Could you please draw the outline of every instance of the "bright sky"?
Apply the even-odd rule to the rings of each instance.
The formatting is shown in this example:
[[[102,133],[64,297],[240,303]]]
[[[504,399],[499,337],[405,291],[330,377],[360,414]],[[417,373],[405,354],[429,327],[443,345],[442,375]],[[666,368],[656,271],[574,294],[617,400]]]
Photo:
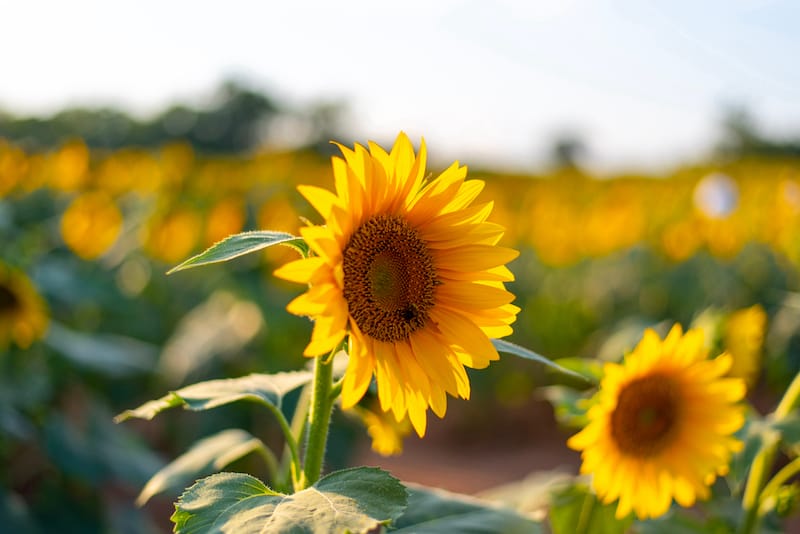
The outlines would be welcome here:
[[[290,105],[300,106],[322,99],[341,99],[349,103],[352,141],[390,141],[401,128],[414,138],[424,135],[433,159],[458,159],[467,164],[496,163],[530,168],[541,162],[555,134],[576,131],[587,140],[594,164],[601,168],[652,167],[702,154],[716,137],[717,125],[726,104],[746,104],[771,133],[800,133],[800,2],[755,0],[701,1],[585,0],[503,1],[449,0],[272,2],[159,0],[119,1],[90,0],[54,1],[28,0],[8,3],[0,9],[0,107],[19,114],[51,112],[67,104],[118,104],[140,113],[151,113],[174,101],[206,95],[226,76],[246,78]]]

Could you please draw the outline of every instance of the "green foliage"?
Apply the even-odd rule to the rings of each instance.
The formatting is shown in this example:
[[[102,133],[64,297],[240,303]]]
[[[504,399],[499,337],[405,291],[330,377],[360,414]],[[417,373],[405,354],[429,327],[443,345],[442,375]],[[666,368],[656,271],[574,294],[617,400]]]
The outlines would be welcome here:
[[[59,324],[52,322],[49,327],[46,338],[45,343],[80,367],[92,371],[104,373],[108,376],[114,377],[145,373],[154,367],[158,351],[156,347],[126,336],[102,335],[92,335],[69,329]]]
[[[361,467],[334,472],[324,477],[311,487],[291,495],[274,492],[257,479],[247,474],[221,473],[200,480],[186,491],[179,500],[172,518],[176,533],[182,534],[235,532],[241,534],[269,532],[282,533],[319,533],[340,532],[367,533],[397,518],[406,507],[408,497],[405,488],[393,477],[380,469]]]
[[[146,484],[136,500],[137,505],[142,506],[153,496],[164,491],[172,491],[177,495],[188,485],[200,477],[220,470],[231,463],[254,451],[266,448],[263,443],[246,431],[238,429],[228,429],[198,441],[185,453],[178,457],[156,473]]]
[[[545,365],[549,368],[557,372],[582,381],[588,385],[593,382],[592,377],[581,374],[575,371],[562,366],[555,362],[526,348],[505,340],[499,339],[491,339],[496,350],[541,363]]]
[[[795,413],[769,425],[773,429],[779,431],[782,441],[789,446],[797,446],[800,442],[800,414]]]
[[[539,388],[538,393],[551,403],[554,409],[554,414],[559,424],[569,428],[580,428],[584,426],[588,423],[587,410],[587,406],[590,401],[584,393],[565,386],[554,385]]]
[[[741,430],[737,433],[737,437],[744,442],[743,450],[734,456],[731,461],[729,474],[727,478],[731,486],[732,493],[738,494],[744,490],[744,485],[751,466],[755,457],[765,442],[765,433],[769,430],[767,425],[752,411],[747,418],[745,424]]]
[[[303,239],[284,232],[266,231],[251,231],[232,235],[213,245],[203,252],[188,259],[170,270],[168,274],[194,267],[226,261],[279,244],[292,247],[305,257],[308,253],[308,248]]]
[[[117,423],[133,417],[150,420],[162,411],[173,407],[182,406],[193,411],[202,411],[242,400],[246,400],[272,406],[280,409],[283,397],[287,393],[304,385],[311,381],[313,375],[307,371],[293,371],[270,375],[262,374],[255,374],[233,379],[220,379],[197,383],[172,392],[158,399],[147,402],[135,409],[126,411],[114,418]]]
[[[549,518],[553,534],[572,534],[577,532],[585,534],[603,534],[626,533],[633,521],[632,516],[621,520],[615,518],[616,503],[606,504],[601,503],[585,484],[574,484],[555,493],[552,498]]]
[[[389,532],[409,534],[414,533],[441,534],[461,533],[466,534],[499,533],[508,534],[535,534],[543,531],[540,524],[510,509],[492,505],[476,499],[443,491],[415,486],[409,490],[408,507],[393,525]]]

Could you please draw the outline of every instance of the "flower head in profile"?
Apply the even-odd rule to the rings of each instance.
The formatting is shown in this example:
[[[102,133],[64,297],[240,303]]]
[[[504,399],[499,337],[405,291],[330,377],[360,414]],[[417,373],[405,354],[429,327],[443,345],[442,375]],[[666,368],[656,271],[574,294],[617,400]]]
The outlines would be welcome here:
[[[47,330],[48,318],[45,303],[26,276],[0,262],[0,350],[4,349],[11,341],[21,348],[27,348],[36,340],[42,337]]]
[[[299,190],[325,220],[325,225],[304,227],[300,232],[315,255],[286,264],[275,273],[286,280],[309,284],[309,290],[288,304],[289,312],[314,318],[314,328],[305,356],[325,355],[347,339],[349,362],[342,387],[342,406],[347,409],[358,403],[375,375],[380,408],[392,412],[398,422],[408,417],[420,437],[425,434],[428,406],[441,418],[446,412],[446,394],[468,399],[471,387],[464,367],[483,368],[499,357],[489,338],[508,335],[519,309],[510,303],[514,298],[503,285],[514,278],[505,265],[519,254],[514,250],[497,246],[504,228],[487,221],[493,206],[491,202],[472,205],[485,184],[478,180],[466,180],[466,168],[456,162],[434,179],[425,180],[426,152],[424,140],[417,155],[406,135],[401,132],[389,154],[374,143],[352,150],[340,145],[344,158],[332,158],[336,193],[314,186],[301,186]]]
[[[727,353],[708,360],[701,330],[690,330],[684,335],[680,326],[675,325],[663,342],[653,330],[647,330],[642,340],[622,364],[606,363],[596,402],[588,411],[589,424],[568,440],[568,446],[582,452],[581,473],[592,475],[592,485],[604,504],[619,499],[616,514],[619,519],[633,511],[641,519],[658,517],[668,511],[673,498],[682,506],[692,506],[697,499],[707,499],[713,479],[727,471],[731,454],[741,448],[741,443],[732,436],[744,423],[744,407],[738,403],[746,393],[742,379],[725,377],[731,365],[731,358]]]

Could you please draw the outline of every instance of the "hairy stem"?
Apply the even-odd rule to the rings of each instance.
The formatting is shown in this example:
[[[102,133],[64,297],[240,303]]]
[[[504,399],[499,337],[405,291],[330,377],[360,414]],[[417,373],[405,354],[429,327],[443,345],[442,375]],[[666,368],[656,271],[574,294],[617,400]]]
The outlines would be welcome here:
[[[309,425],[302,476],[299,488],[304,489],[314,484],[320,477],[325,451],[333,403],[330,393],[332,386],[332,358],[316,357],[315,364],[313,390],[309,415]]]

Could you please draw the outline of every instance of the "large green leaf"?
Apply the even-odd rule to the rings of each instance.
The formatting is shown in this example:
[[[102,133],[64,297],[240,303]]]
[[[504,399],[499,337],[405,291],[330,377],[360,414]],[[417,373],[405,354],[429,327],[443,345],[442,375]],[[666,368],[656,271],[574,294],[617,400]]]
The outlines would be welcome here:
[[[133,417],[149,420],[165,409],[181,406],[194,411],[202,411],[241,400],[247,400],[280,407],[283,395],[311,381],[313,374],[309,371],[293,371],[274,374],[253,374],[238,378],[213,380],[194,384],[169,393],[163,397],[146,403],[132,410],[127,410],[116,417],[115,421],[120,422]]]
[[[564,367],[547,358],[519,345],[500,339],[491,339],[496,350],[541,363],[547,366],[553,370],[565,375],[576,378],[588,383],[594,383],[593,377],[586,376],[572,370]]]
[[[270,231],[251,231],[232,235],[213,245],[201,253],[191,257],[167,272],[168,274],[194,267],[226,261],[275,245],[280,244],[293,248],[305,256],[308,252],[308,247],[302,238],[284,232]]]
[[[360,467],[335,472],[321,479],[311,487],[291,495],[285,495],[272,491],[259,480],[247,474],[222,473],[200,480],[185,492],[178,501],[172,520],[175,524],[175,532],[180,534],[221,533],[253,534],[258,533],[367,533],[397,518],[406,507],[407,492],[397,479],[377,468]]]
[[[64,356],[71,362],[89,370],[101,372],[109,376],[118,377],[148,372],[152,370],[157,358],[158,351],[156,347],[141,341],[129,337],[105,334],[89,334],[69,329],[55,322],[50,323],[44,343]]]
[[[492,533],[515,534],[535,534],[543,531],[541,525],[509,508],[500,507],[474,498],[419,486],[410,488],[407,509],[397,520],[394,525],[396,529],[390,529],[391,534],[404,533],[449,534],[454,533],[473,534]]]
[[[228,429],[198,441],[186,452],[157,472],[147,483],[137,498],[136,503],[140,506],[144,505],[151,497],[159,493],[170,490],[174,491],[176,495],[190,483],[207,474],[218,471],[234,461],[264,446],[260,440],[244,430],[238,429]]]

